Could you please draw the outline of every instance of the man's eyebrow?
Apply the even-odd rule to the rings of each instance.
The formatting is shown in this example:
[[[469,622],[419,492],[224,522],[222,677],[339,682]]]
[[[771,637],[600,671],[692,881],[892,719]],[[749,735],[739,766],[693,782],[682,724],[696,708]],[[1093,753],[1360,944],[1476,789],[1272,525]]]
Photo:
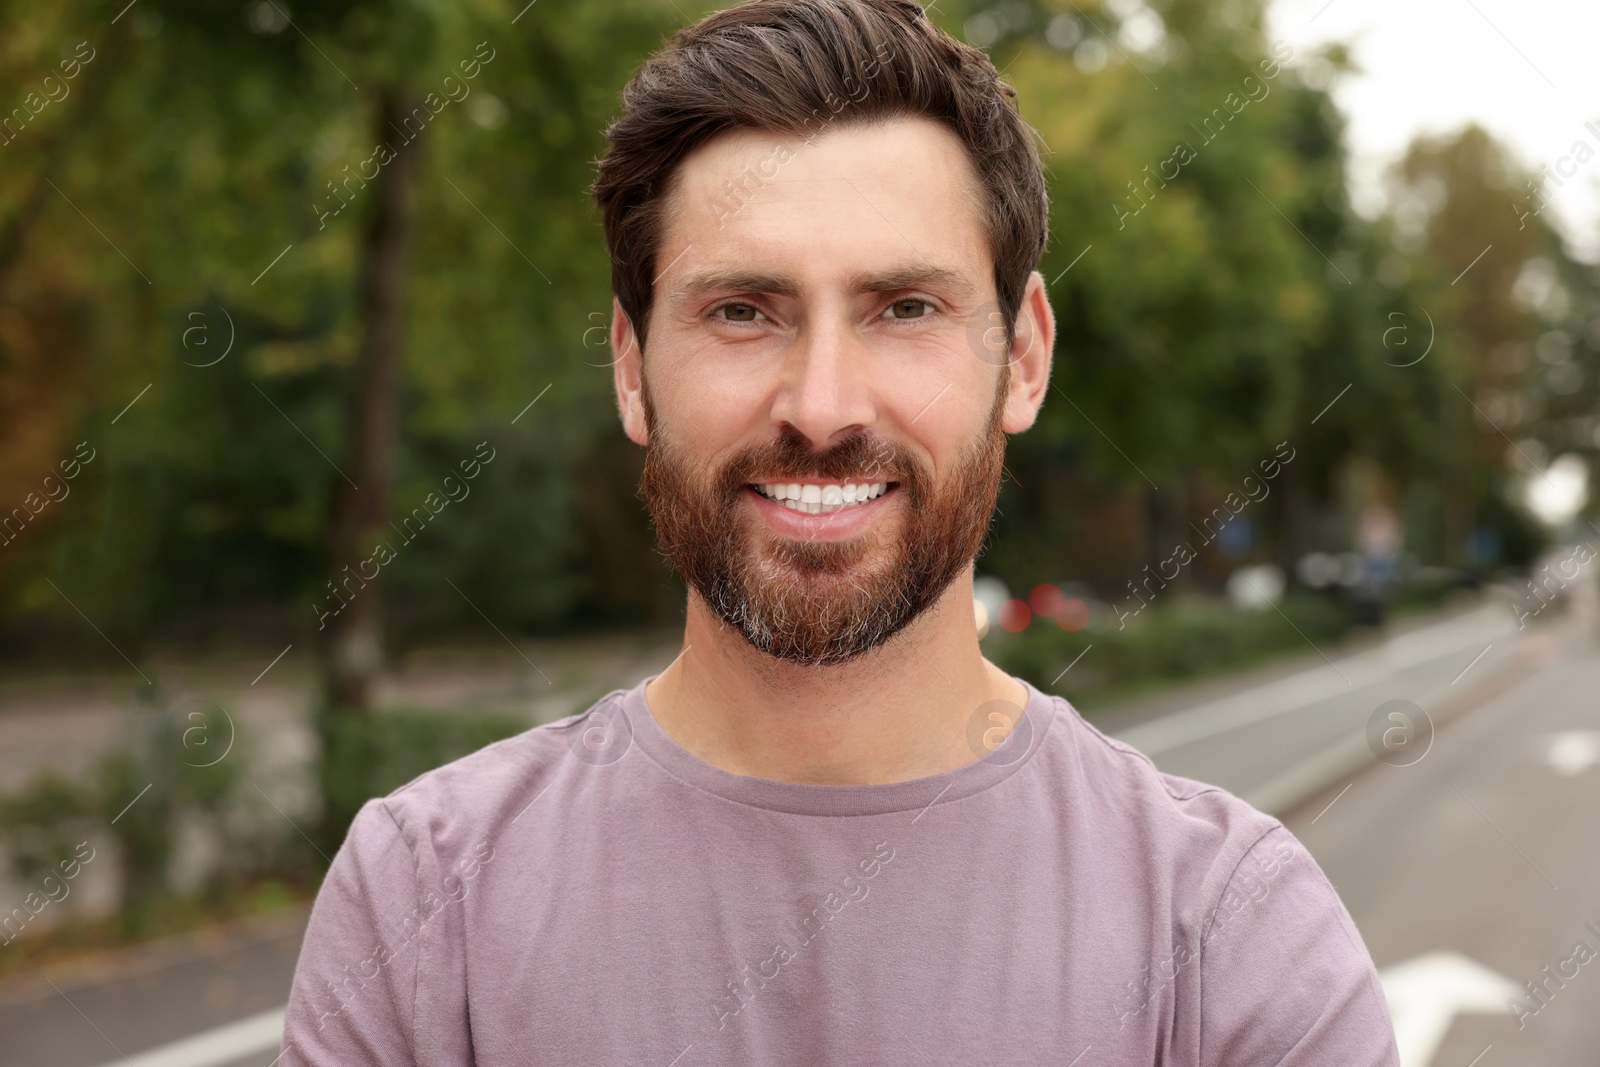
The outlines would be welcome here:
[[[797,298],[801,287],[793,278],[742,269],[712,268],[687,275],[673,291],[673,295],[682,298],[709,292],[727,291],[756,293]],[[881,293],[928,287],[942,287],[956,290],[965,295],[976,293],[976,287],[966,275],[959,271],[929,265],[897,268],[881,272],[860,272],[850,278],[848,284],[851,291],[857,293]]]
[[[929,287],[942,287],[956,290],[965,295],[976,293],[976,288],[964,272],[928,265],[894,269],[881,273],[863,272],[852,277],[850,283],[853,292],[878,293]]]
[[[776,275],[740,269],[712,268],[687,275],[681,283],[673,289],[673,295],[679,297],[692,297],[703,293],[723,291],[747,292],[792,297],[799,296],[800,286],[795,280]]]

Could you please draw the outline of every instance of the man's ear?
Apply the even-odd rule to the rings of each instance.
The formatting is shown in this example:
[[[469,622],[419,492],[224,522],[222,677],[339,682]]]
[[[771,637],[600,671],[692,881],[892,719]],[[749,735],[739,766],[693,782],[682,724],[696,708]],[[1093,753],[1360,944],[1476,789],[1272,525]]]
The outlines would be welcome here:
[[[624,430],[628,437],[640,446],[648,445],[648,432],[643,400],[642,353],[631,321],[621,307],[619,302],[614,296],[610,340],[614,356],[612,365],[619,412]]]
[[[1053,312],[1042,275],[1035,270],[1028,279],[1019,309],[1015,341],[1012,351],[1009,385],[1002,417],[1002,429],[1010,435],[1027,430],[1033,425],[1047,390],[1052,361],[1055,330]]]

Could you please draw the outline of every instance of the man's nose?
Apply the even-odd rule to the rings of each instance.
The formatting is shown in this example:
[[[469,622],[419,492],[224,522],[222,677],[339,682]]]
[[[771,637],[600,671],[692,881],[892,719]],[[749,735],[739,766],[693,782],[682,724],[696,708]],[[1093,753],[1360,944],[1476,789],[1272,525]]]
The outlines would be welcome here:
[[[814,449],[823,450],[849,435],[876,422],[876,401],[872,385],[872,353],[866,343],[849,327],[831,323],[807,327],[785,354],[783,379],[773,405],[772,416],[778,422],[788,424],[807,438]]]

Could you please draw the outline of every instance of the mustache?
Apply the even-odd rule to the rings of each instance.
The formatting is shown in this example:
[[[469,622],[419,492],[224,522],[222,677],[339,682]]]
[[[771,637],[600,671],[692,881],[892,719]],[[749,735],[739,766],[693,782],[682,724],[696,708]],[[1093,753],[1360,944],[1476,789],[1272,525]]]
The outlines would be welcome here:
[[[719,488],[725,496],[732,496],[756,479],[827,480],[864,479],[870,481],[905,482],[915,477],[916,463],[902,447],[876,437],[863,430],[820,452],[813,450],[804,437],[796,431],[787,428],[775,439],[742,452],[726,464],[719,479]]]

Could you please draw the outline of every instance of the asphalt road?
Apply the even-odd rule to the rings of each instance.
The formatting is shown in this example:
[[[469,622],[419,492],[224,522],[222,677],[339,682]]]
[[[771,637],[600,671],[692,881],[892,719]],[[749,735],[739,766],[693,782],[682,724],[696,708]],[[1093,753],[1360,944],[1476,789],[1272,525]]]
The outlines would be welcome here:
[[[1161,717],[1102,723],[1109,731],[1141,746],[1164,770],[1223,785],[1279,816],[1301,838],[1340,891],[1385,978],[1406,1067],[1593,1067],[1600,1062],[1600,954],[1589,965],[1575,944],[1600,951],[1600,624],[1591,595],[1566,616],[1520,632],[1505,607],[1476,611],[1398,635],[1378,646],[1277,677],[1242,679],[1231,693],[1214,683]],[[269,1067],[275,1056],[272,1012],[285,1001],[303,919],[291,917],[232,931],[212,932],[80,968],[0,989],[0,1067]],[[1385,747],[1398,723],[1408,744]],[[1522,983],[1542,982],[1540,999],[1532,999]],[[1526,1010],[1514,1015],[1506,1001],[1519,996]],[[1377,712],[1381,727],[1369,738],[1368,724]]]
[[[139,1055],[284,1005],[304,928],[303,913],[227,929],[213,929],[157,945],[121,952],[8,985],[0,995],[0,1064],[4,1067],[94,1067],[134,1060],[136,1067],[268,1067],[277,1057],[275,1041],[255,1041],[256,1050],[229,1058],[180,1059],[170,1055],[147,1065]]]
[[[1446,1021],[1433,1057],[1408,1064],[1447,1067],[1593,1067],[1600,1062],[1600,957],[1585,965],[1589,952],[1600,953],[1600,707],[1600,630],[1590,612],[1568,624],[1523,638],[1498,686],[1486,673],[1481,703],[1458,710],[1423,758],[1410,766],[1370,765],[1301,806],[1285,819],[1329,875],[1391,985],[1398,966],[1423,958],[1427,979],[1406,992],[1409,1008],[1392,1007],[1399,1031],[1408,1012],[1418,1028],[1430,1014]],[[1526,982],[1541,984],[1542,1002],[1527,995]],[[1512,995],[1528,1010],[1513,1014],[1505,1002]],[[1451,1006],[1476,1006],[1449,1021]]]

